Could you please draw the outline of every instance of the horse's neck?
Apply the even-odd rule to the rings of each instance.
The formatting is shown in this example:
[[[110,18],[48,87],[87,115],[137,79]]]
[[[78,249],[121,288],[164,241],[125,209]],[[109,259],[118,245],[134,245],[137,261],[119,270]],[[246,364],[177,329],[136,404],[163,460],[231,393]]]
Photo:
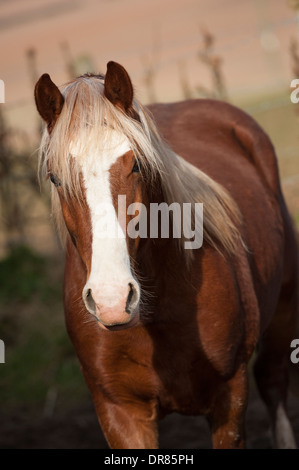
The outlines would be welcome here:
[[[171,227],[171,220],[169,224],[170,228],[169,238],[161,238],[160,233],[160,222],[158,225],[158,238],[150,238],[150,220],[149,216],[150,210],[150,203],[160,204],[166,201],[159,181],[154,188],[150,192],[147,206],[148,214],[148,235],[146,239],[141,239],[137,256],[137,270],[136,274],[140,276],[139,280],[143,288],[148,292],[152,299],[160,297],[161,293],[168,281],[169,276],[178,277],[178,281],[185,269],[186,265],[183,253],[178,248],[178,244],[176,239],[172,238]]]

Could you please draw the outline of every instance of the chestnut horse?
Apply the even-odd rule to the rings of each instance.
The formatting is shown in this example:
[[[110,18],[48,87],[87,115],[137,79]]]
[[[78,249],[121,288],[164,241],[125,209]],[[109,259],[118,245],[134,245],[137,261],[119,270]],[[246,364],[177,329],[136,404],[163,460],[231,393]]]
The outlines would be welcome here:
[[[35,98],[38,111],[47,125],[41,142],[41,166],[52,182],[53,210],[66,245],[64,300],[67,329],[79,359],[84,377],[91,392],[100,424],[110,448],[158,448],[158,419],[173,411],[188,415],[203,415],[208,419],[214,448],[241,448],[245,446],[244,424],[249,392],[249,361],[257,348],[254,372],[260,393],[268,409],[276,447],[295,447],[293,432],[286,411],[289,354],[296,321],[297,299],[297,250],[293,228],[281,191],[275,153],[269,139],[252,118],[231,105],[213,100],[192,100],[169,104],[154,104],[145,109],[134,97],[132,83],[125,69],[115,62],[108,62],[106,75],[83,75],[58,89],[47,74],[42,75],[35,87]],[[125,228],[138,214],[128,208],[134,203],[142,203],[145,208],[166,203],[168,208],[173,203],[203,203],[203,243],[201,248],[186,247],[186,236],[176,237],[172,226],[169,236],[141,236],[136,222],[137,236],[129,236]],[[104,237],[101,232],[108,216],[121,230],[122,236],[112,236],[108,229]],[[126,204],[122,207],[117,196],[125,196]],[[169,224],[175,219],[173,213],[169,210]],[[192,225],[197,221],[192,208]]]

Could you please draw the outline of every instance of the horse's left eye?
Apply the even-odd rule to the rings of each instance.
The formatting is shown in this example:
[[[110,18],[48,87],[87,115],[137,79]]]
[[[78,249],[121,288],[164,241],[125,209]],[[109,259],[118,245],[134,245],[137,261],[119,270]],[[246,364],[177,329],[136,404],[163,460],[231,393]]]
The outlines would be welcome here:
[[[132,173],[136,173],[140,172],[141,168],[140,162],[136,159],[134,165],[132,169]]]

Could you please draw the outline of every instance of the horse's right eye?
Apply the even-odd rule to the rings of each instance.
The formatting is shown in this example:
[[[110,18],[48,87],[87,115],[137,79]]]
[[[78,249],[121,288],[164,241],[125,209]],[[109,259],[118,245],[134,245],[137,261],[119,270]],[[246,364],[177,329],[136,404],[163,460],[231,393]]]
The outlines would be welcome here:
[[[56,187],[61,186],[61,184],[58,178],[51,173],[50,172],[49,178],[50,176],[50,180]]]
[[[141,165],[139,160],[135,159],[135,161],[132,169],[132,173],[139,173],[141,170]]]

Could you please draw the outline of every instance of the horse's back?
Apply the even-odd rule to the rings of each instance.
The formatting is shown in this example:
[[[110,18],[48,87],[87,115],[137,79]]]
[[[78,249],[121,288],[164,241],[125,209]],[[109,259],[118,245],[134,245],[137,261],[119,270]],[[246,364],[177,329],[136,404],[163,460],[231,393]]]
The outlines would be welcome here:
[[[162,134],[176,152],[203,170],[203,166],[207,166],[207,170],[213,167],[212,157],[217,165],[214,154],[220,151],[224,155],[226,148],[233,154],[237,152],[239,158],[241,148],[242,154],[249,164],[255,166],[264,182],[274,192],[279,193],[279,179],[276,156],[271,141],[254,119],[241,110],[230,104],[215,100],[203,99],[201,100],[189,100],[175,103],[155,104],[149,106]],[[229,162],[223,161],[223,165]],[[247,165],[243,161],[244,168]],[[208,152],[202,150],[207,148]]]

